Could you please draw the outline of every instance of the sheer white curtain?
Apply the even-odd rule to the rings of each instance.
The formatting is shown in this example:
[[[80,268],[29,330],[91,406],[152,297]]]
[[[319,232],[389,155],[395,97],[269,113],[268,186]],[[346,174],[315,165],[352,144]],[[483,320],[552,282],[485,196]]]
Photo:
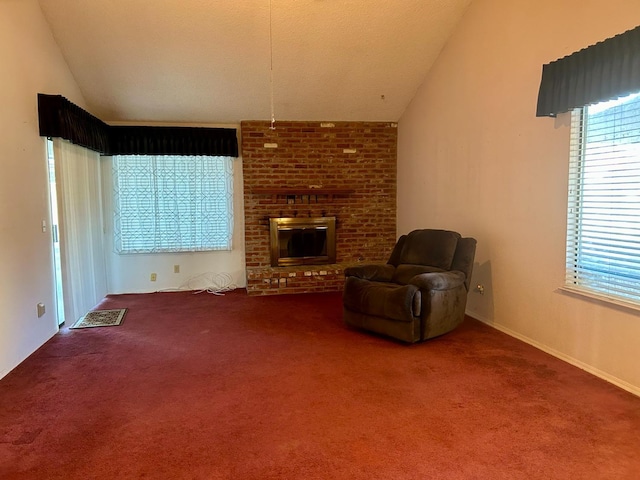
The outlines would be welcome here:
[[[54,156],[56,175],[56,188],[58,199],[58,206],[63,295],[65,311],[65,322],[70,326],[79,318],[96,305],[107,294],[107,281],[103,243],[103,220],[99,154],[56,137],[54,141]]]
[[[233,229],[233,161],[232,157],[211,156],[154,155],[114,155],[113,160],[114,228],[116,253],[190,252],[218,250],[231,250]]]

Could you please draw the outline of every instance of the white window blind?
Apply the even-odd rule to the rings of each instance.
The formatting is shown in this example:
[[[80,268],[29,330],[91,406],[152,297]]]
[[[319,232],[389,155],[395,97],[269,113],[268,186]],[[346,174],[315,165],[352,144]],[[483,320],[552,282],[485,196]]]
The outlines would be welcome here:
[[[121,155],[113,157],[114,217],[114,245],[117,253],[143,253],[224,250],[231,250],[233,226],[232,198],[233,194],[233,165],[231,157],[193,156],[180,156]]]
[[[571,155],[569,178],[568,221],[566,264],[566,283],[567,287],[606,298],[615,301],[640,305],[640,93],[630,96],[577,109],[572,114]]]

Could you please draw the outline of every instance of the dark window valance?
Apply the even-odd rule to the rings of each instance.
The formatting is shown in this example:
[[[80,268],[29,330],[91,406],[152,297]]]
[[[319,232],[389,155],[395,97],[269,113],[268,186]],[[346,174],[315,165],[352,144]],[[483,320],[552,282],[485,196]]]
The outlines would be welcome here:
[[[104,154],[110,150],[109,126],[102,121],[60,95],[52,95],[38,94],[39,129],[40,136],[65,138],[73,143]]]
[[[229,128],[137,126],[111,126],[59,95],[38,94],[39,125],[40,135],[48,137],[60,137],[105,155],[121,154],[160,155],[191,155],[238,156],[238,146],[236,130]]]
[[[111,126],[111,154],[167,155],[195,155],[238,156],[238,143],[235,129],[223,128],[181,127],[129,126]]]
[[[574,108],[612,99],[632,93],[640,90],[640,26],[633,29],[564,57],[543,66],[542,79],[540,85],[536,116],[554,116],[559,113],[566,112]]]

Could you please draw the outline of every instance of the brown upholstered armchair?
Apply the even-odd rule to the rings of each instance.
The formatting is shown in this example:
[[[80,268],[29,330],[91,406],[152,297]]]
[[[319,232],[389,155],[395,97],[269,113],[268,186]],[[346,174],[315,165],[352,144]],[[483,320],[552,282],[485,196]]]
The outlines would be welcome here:
[[[351,266],[345,269],[345,283],[343,295],[343,315],[346,324],[412,343],[425,340],[451,331],[463,321],[475,254],[476,242],[475,238],[462,238],[460,234],[452,231],[425,229],[413,231],[400,237],[387,264]]]

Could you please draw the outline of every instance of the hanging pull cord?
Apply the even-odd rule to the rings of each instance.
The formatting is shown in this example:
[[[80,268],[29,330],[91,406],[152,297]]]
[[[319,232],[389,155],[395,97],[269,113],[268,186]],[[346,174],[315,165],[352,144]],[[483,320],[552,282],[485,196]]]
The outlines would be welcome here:
[[[272,24],[272,0],[269,0],[269,37],[270,59],[270,100],[271,122],[270,129],[275,131],[275,124],[274,101],[274,93],[273,70],[273,47]]]

